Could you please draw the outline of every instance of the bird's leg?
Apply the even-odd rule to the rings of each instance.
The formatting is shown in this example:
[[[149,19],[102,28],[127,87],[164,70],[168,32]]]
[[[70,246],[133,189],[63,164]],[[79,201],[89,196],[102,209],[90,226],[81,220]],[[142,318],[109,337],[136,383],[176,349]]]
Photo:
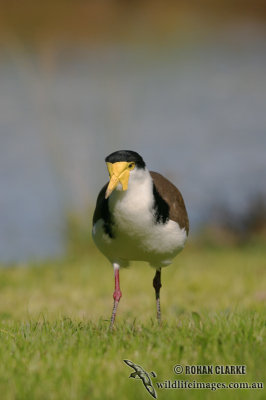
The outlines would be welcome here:
[[[160,289],[162,285],[161,284],[161,268],[159,268],[158,270],[157,268],[153,281],[153,286],[155,290],[156,301],[157,313],[157,319],[160,326],[161,323],[161,318],[160,299]]]
[[[110,324],[110,330],[112,330],[115,319],[116,314],[119,301],[122,296],[122,293],[120,289],[119,280],[119,265],[116,263],[113,264],[114,269],[115,285],[115,289],[113,294],[114,302],[112,314]]]

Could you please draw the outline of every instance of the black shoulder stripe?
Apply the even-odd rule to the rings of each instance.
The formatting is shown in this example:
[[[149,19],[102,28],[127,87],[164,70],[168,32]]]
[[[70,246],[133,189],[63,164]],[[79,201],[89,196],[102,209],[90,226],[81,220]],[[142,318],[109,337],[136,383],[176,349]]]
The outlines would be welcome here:
[[[111,214],[109,210],[108,201],[110,199],[105,199],[105,193],[108,183],[101,189],[101,190],[98,196],[96,206],[93,217],[93,224],[95,224],[99,219],[103,219],[104,223],[104,230],[107,235],[111,238],[115,237],[114,236],[112,228],[113,223],[112,222]]]
[[[169,206],[167,203],[161,196],[157,190],[155,185],[153,182],[153,189],[154,203],[155,217],[156,223],[166,223],[169,219]]]
[[[111,214],[109,210],[108,203],[108,199],[105,199],[103,203],[102,212],[102,217],[104,221],[104,230],[107,235],[111,238],[114,238],[114,236],[112,228]]]

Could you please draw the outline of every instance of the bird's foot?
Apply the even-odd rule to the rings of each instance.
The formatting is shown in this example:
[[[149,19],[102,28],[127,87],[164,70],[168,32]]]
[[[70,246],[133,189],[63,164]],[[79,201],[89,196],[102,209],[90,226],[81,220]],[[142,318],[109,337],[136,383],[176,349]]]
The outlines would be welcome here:
[[[122,293],[120,289],[121,288],[116,288],[113,294],[114,302],[112,314],[111,318],[110,325],[109,329],[112,330],[113,328],[114,323],[118,306],[120,298],[122,297]]]
[[[119,302],[119,301],[114,300],[113,310],[112,313],[110,323],[109,329],[112,330],[113,328],[114,323],[117,309]]]
[[[160,302],[160,298],[157,298],[156,301],[157,313],[157,317],[158,325],[161,326],[161,315]]]

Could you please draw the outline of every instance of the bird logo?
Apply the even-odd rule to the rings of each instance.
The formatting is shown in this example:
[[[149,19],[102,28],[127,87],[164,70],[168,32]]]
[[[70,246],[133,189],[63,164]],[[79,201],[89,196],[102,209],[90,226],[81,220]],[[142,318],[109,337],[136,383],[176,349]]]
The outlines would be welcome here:
[[[157,398],[157,394],[154,388],[151,380],[149,375],[141,366],[136,364],[129,360],[123,360],[127,365],[134,369],[135,372],[132,372],[129,377],[130,378],[141,379],[143,384],[152,397],[156,399]],[[156,377],[156,374],[153,372],[150,373],[151,376]]]

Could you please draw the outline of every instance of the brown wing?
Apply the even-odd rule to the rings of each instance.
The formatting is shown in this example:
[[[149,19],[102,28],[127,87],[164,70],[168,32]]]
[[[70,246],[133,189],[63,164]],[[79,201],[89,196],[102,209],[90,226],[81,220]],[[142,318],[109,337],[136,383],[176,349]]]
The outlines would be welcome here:
[[[188,235],[189,229],[189,222],[187,213],[184,201],[182,196],[179,190],[167,179],[160,174],[154,171],[150,171],[154,184],[161,197],[165,200],[169,207],[169,218],[174,221],[178,223],[180,227],[185,229]]]

